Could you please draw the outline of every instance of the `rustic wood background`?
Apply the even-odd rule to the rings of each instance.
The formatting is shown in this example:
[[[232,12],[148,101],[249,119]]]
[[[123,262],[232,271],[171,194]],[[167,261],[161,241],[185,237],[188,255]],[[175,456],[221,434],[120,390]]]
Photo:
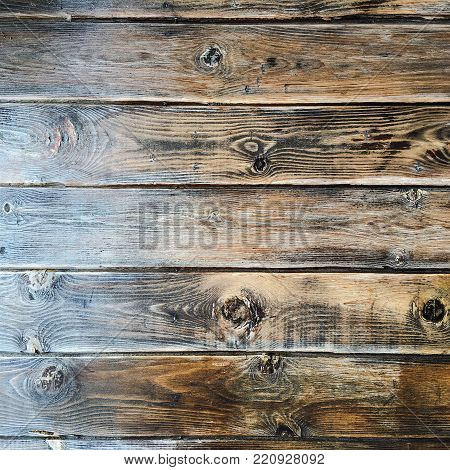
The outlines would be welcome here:
[[[441,449],[450,447],[450,151],[450,2],[443,0],[230,0],[127,1],[39,0],[3,0],[0,9],[0,449],[176,448],[181,449]]]

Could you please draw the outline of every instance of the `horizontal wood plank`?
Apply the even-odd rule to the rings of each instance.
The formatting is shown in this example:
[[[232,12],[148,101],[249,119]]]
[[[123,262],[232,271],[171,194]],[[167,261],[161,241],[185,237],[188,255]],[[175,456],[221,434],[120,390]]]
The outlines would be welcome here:
[[[338,184],[407,184],[450,185],[450,170],[449,137],[450,107],[298,107],[276,108],[164,106],[52,105],[0,105],[0,184],[25,184],[60,183],[69,186],[81,185],[134,184]]]
[[[266,354],[258,356],[111,356],[31,358],[6,357],[0,360],[0,435],[22,436],[50,433],[61,435],[73,434],[91,436],[149,436],[255,437],[259,436],[312,437],[322,438],[329,437],[450,438],[450,363],[444,358],[419,361],[404,361],[398,358],[391,359],[320,356],[283,357]]]
[[[450,448],[450,440],[437,438],[431,439],[326,439],[285,438],[269,439],[256,438],[250,439],[203,439],[185,438],[159,439],[137,438],[64,438],[36,432],[48,438],[20,438],[10,439],[6,438],[0,439],[0,450],[86,450],[90,449],[97,450],[178,450],[254,450],[335,450],[362,450],[366,449],[397,450],[425,450],[429,449],[444,450]]]
[[[442,189],[418,189],[325,187],[296,189],[288,188],[246,188],[224,187],[193,189],[99,189],[10,188],[4,187],[0,189],[0,257],[3,268],[13,267],[48,268],[173,267],[309,268],[318,267],[417,269],[431,268],[448,269],[450,256],[450,202],[449,191]]]
[[[446,0],[394,0],[390,1],[368,0],[328,0],[320,1],[302,0],[298,1],[292,0],[273,1],[263,0],[177,0],[163,1],[129,0],[125,3],[119,0],[98,0],[94,2],[87,2],[83,0],[35,0],[31,3],[27,0],[5,0],[0,3],[0,15],[7,17],[41,15],[50,15],[63,18],[138,18],[221,19],[269,19],[336,18],[355,15],[362,16],[380,15],[396,16],[447,17],[450,13],[450,6]]]
[[[163,25],[130,23],[126,25],[113,23],[3,22],[0,27],[0,100],[93,99],[144,100],[212,103],[344,103],[388,101],[417,102],[450,101],[450,86],[446,72],[449,66],[450,46],[448,26],[436,24],[420,25],[332,25]]]
[[[10,353],[71,353],[180,351],[269,350],[385,353],[447,354],[450,343],[449,311],[450,307],[450,275],[350,274],[238,273],[76,273],[41,271],[0,273],[0,351]]]

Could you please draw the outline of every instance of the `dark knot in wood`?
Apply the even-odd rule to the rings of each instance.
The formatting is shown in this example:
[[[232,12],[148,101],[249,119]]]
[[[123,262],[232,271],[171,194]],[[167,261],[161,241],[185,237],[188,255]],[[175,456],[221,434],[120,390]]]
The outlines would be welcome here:
[[[220,314],[227,320],[237,327],[242,327],[246,329],[249,334],[260,322],[263,316],[263,314],[258,305],[253,301],[246,297],[240,297],[236,296],[225,301],[219,310]]]
[[[274,435],[286,438],[296,438],[299,436],[288,426],[283,424],[279,424]]]
[[[261,357],[259,365],[259,369],[261,373],[266,374],[273,374],[280,369],[282,360],[280,356],[270,353],[269,354],[265,354]]]
[[[65,375],[61,368],[55,365],[53,365],[45,368],[42,373],[40,386],[43,391],[52,393],[53,392],[57,392],[62,386],[64,382]]]
[[[222,61],[223,57],[223,53],[218,46],[213,45],[206,48],[206,49],[200,56],[199,60],[200,64],[203,68],[210,69],[214,69],[218,67]]]
[[[255,172],[260,173],[264,172],[267,169],[269,162],[267,157],[263,155],[259,155],[255,160],[253,166]]]
[[[57,359],[39,361],[38,365],[34,367],[32,375],[27,381],[25,386],[30,390],[31,397],[35,400],[46,404],[60,403],[70,400],[77,391],[76,377],[72,370],[64,363]]]
[[[426,302],[423,308],[422,312],[422,316],[426,321],[435,323],[439,323],[444,319],[446,312],[445,306],[443,304],[439,299],[431,299]]]
[[[266,63],[269,68],[272,68],[276,66],[277,65],[277,61],[275,57],[269,57],[268,59],[267,57]]]
[[[217,337],[231,346],[238,347],[251,341],[255,335],[264,316],[263,301],[252,293],[247,291],[242,291],[240,295],[233,296],[220,301],[215,306],[213,310],[213,317],[216,321],[213,328]]]

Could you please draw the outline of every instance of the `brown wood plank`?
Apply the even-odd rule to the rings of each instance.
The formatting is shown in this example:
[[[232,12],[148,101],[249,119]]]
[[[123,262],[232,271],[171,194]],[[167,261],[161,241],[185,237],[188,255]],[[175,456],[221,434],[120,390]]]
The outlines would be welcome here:
[[[25,436],[38,433],[73,434],[91,436],[200,436],[255,437],[259,436],[324,437],[450,438],[450,364],[445,358],[408,361],[392,358],[321,356],[282,357],[266,354],[257,356],[115,356],[18,358],[8,357],[0,360],[0,434]]]
[[[450,86],[446,72],[450,55],[449,26],[436,24],[418,25],[341,24],[309,25],[156,25],[148,24],[28,22],[3,22],[0,27],[0,100],[83,99],[153,100],[157,101],[245,103],[345,103],[390,101],[415,102],[450,101]]]
[[[450,440],[437,438],[431,439],[340,439],[307,439],[303,438],[293,439],[286,438],[270,439],[255,438],[251,439],[208,439],[178,438],[166,439],[130,438],[63,438],[56,436],[47,436],[47,438],[30,438],[0,439],[0,450],[82,450],[86,449],[101,450],[206,450],[325,450],[347,450],[371,449],[392,450],[425,450],[429,449],[444,450],[450,448]]]
[[[79,273],[31,271],[0,274],[0,351],[10,353],[66,353],[251,350],[401,353],[428,354],[447,354],[450,343],[449,309],[450,305],[450,275],[354,274],[238,273]]]
[[[0,3],[0,14],[7,17],[41,15],[45,14],[65,18],[73,17],[78,18],[139,18],[220,19],[273,19],[334,18],[357,15],[362,16],[382,15],[395,16],[445,17],[449,15],[450,6],[447,0],[393,0],[389,1],[369,0],[326,0],[322,1],[296,0],[271,1],[267,0],[173,0],[167,1],[129,0],[125,3],[119,0],[98,0],[94,2],[86,2],[86,0],[35,0],[31,3],[27,0],[5,0]]]
[[[183,267],[304,268],[319,267],[416,269],[433,268],[448,269],[450,256],[449,229],[450,192],[443,189],[347,188],[343,187],[289,188],[248,188],[221,187],[193,189],[94,189],[12,188],[2,187],[0,191],[0,255],[3,268],[13,267],[64,268],[76,267],[89,269],[113,267]]]
[[[0,183],[9,184],[61,183],[65,185],[132,184],[316,184],[405,184],[450,185],[449,128],[450,108],[444,107],[271,107],[212,107],[172,106],[50,105],[0,105]]]

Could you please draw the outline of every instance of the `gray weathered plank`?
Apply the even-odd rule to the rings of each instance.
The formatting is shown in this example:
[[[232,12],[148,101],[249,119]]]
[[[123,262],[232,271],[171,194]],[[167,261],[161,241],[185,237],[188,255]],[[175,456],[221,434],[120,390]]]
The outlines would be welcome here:
[[[449,192],[443,189],[420,189],[320,187],[316,188],[245,188],[221,187],[194,189],[98,189],[4,188],[0,189],[0,259],[3,267],[58,268],[79,267],[89,269],[112,267],[159,267],[163,266],[272,268],[327,267],[365,268],[449,268],[450,243]]]
[[[393,0],[389,1],[369,0],[321,0],[284,0],[280,1],[256,0],[175,0],[165,1],[129,0],[125,3],[119,0],[97,0],[91,3],[84,0],[35,0],[31,2],[27,0],[5,0],[0,3],[0,16],[13,17],[17,15],[21,18],[36,15],[50,15],[66,19],[70,17],[77,18],[138,18],[221,19],[274,19],[323,18],[327,19],[353,15],[364,16],[380,15],[394,16],[447,17],[450,13],[450,6],[447,0]]]
[[[82,273],[32,271],[0,274],[0,352],[50,353],[143,352],[253,350],[353,352],[447,354],[450,343],[449,307],[450,303],[450,275],[354,274],[242,273]]]
[[[450,86],[446,72],[449,66],[449,26],[436,24],[423,25],[345,25],[341,24],[309,25],[169,25],[100,23],[4,22],[0,25],[0,100],[93,99],[143,100],[195,102],[252,103],[344,103],[389,101],[414,102],[450,101]]]
[[[267,354],[256,356],[114,356],[18,358],[10,357],[0,359],[0,435],[28,436],[45,434],[99,436],[144,436],[243,437],[274,436],[309,437],[450,438],[450,364],[446,358],[407,361],[397,358],[322,356],[281,357]]]
[[[446,107],[300,107],[274,108],[165,106],[52,105],[6,104],[0,106],[0,183],[11,184],[61,183],[65,185],[130,184],[330,184],[413,184],[450,185],[450,160],[448,148],[450,109]]]

